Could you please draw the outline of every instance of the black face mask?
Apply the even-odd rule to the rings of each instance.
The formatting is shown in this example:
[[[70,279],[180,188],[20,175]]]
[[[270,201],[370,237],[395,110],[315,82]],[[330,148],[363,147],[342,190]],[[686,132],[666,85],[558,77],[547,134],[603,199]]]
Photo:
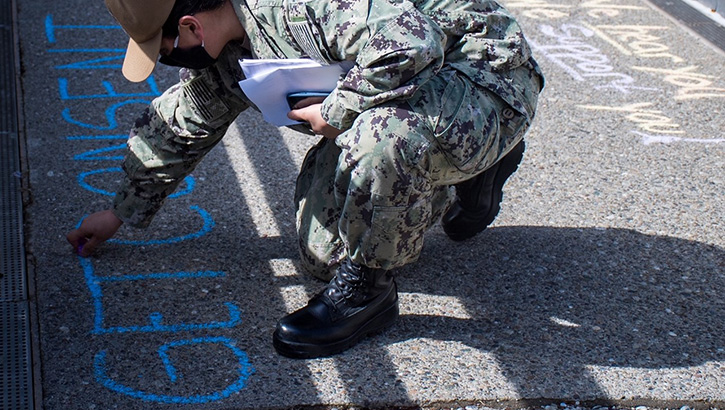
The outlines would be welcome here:
[[[174,47],[170,53],[159,58],[159,62],[166,65],[180,67],[195,69],[203,69],[213,65],[216,61],[216,59],[212,58],[204,48],[204,42],[203,44],[186,49],[181,49],[177,47],[178,43],[178,36],[175,41]]]

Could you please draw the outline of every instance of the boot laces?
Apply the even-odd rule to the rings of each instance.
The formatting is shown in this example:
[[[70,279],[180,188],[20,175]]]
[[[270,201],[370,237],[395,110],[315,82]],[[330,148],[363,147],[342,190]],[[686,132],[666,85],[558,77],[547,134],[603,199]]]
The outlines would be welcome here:
[[[345,299],[349,299],[361,285],[363,281],[364,273],[363,269],[345,261],[339,268],[335,276],[329,284],[326,293],[333,301],[339,301]]]

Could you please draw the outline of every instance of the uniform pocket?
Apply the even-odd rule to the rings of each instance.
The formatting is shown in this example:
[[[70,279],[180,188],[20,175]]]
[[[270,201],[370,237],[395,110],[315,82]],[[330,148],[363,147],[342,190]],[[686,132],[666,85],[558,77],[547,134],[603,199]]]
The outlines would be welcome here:
[[[369,236],[364,243],[364,254],[366,258],[374,260],[376,265],[388,269],[415,261],[418,257],[422,249],[425,231],[429,223],[431,216],[430,201],[420,200],[409,207],[397,206],[373,206],[372,228]]]
[[[496,108],[486,92],[475,87],[467,78],[457,75],[452,77],[444,89],[441,99],[440,111],[434,129],[434,135],[442,150],[451,164],[464,173],[470,173],[476,171],[480,162],[485,158],[499,132],[499,121]]]
[[[451,128],[455,123],[462,106],[466,101],[470,92],[470,86],[467,81],[463,80],[457,76],[451,76],[444,90],[440,99],[440,106],[437,121],[434,127],[434,133],[436,137],[447,134]]]

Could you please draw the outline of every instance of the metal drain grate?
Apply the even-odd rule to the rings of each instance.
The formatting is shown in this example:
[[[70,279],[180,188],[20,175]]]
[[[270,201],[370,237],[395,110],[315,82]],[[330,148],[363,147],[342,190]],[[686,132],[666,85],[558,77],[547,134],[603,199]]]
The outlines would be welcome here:
[[[20,171],[15,70],[15,53],[12,22],[13,10],[9,1],[2,1],[0,15],[0,55],[7,56],[0,61],[0,237],[2,245],[2,258],[0,262],[0,301],[18,301],[27,299],[27,287],[23,265],[22,220],[22,205],[20,192]]]
[[[681,22],[686,26],[723,51],[725,51],[725,28],[709,18],[700,13],[699,11],[680,0],[649,0],[653,5],[667,13]]]
[[[17,60],[15,31],[13,23],[15,15],[15,0],[0,0],[0,53],[3,57],[0,61],[0,261],[0,371],[0,410],[28,410],[34,408],[33,400],[29,308],[22,223],[22,204],[20,170],[20,147],[17,104],[16,75],[16,64]]]
[[[27,284],[23,261],[24,261],[22,225],[22,205],[20,191],[20,181],[19,174],[20,168],[18,156],[18,137],[17,132],[11,132],[0,129],[0,242],[2,246],[0,261],[0,302],[27,300]],[[15,109],[8,109],[4,91],[1,96],[3,102],[0,108],[5,118],[5,113],[15,113]],[[0,49],[0,55],[7,55]]]
[[[30,355],[30,342],[28,312],[27,303],[15,303],[1,302],[0,307],[0,321],[2,325],[2,332],[0,338],[0,409],[9,410],[32,409],[32,380],[30,368],[28,364]]]
[[[12,23],[13,9],[10,1],[2,1],[0,6],[0,55],[5,56],[0,61],[0,237],[2,249],[0,264],[0,301],[19,301],[27,299],[27,285],[23,267],[22,202],[20,192],[20,172],[15,67],[15,58],[14,35]]]

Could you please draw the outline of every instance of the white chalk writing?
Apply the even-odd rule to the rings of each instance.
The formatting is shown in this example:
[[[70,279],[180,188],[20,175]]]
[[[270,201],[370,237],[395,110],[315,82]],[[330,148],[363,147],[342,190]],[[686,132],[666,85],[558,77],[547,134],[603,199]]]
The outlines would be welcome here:
[[[675,96],[676,100],[687,100],[705,98],[721,98],[725,97],[725,88],[712,87],[714,81],[717,77],[694,72],[699,67],[695,66],[682,67],[676,69],[660,68],[642,67],[634,66],[635,70],[664,75],[662,78],[666,83],[679,87]]]
[[[591,110],[626,113],[626,119],[636,124],[638,128],[648,132],[666,134],[684,134],[684,131],[678,129],[681,127],[671,119],[658,110],[649,109],[654,103],[632,103],[626,105],[618,106],[581,105],[580,108]]]
[[[688,142],[704,144],[718,144],[725,143],[725,138],[701,139],[703,138],[687,138],[663,135],[652,135],[636,131],[631,132],[642,137],[642,143],[645,145],[649,145],[657,143],[666,144],[677,142]]]
[[[595,32],[583,26],[571,24],[564,24],[558,29],[548,25],[540,25],[540,31],[554,41],[552,44],[540,44],[534,41],[530,40],[532,47],[561,68],[577,81],[587,81],[588,79],[609,80],[608,82],[594,85],[596,89],[613,89],[624,94],[628,94],[633,90],[659,90],[655,88],[643,87],[635,85],[635,79],[627,74],[616,72],[608,57],[598,48],[588,43],[583,39],[593,37]]]

